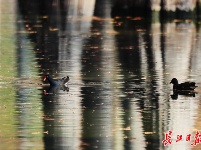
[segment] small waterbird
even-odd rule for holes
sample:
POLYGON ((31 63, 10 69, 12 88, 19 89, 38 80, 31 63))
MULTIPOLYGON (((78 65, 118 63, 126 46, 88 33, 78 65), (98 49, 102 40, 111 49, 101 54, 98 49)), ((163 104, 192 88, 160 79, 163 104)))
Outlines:
POLYGON ((67 87, 68 83, 69 79, 70 81, 69 76, 65 77, 62 78, 57 80, 53 79, 50 75, 45 75, 44 79, 42 80, 45 81, 47 80, 50 84, 50 86, 66 85, 67 87))
POLYGON ((198 86, 194 85, 197 83, 193 82, 187 82, 181 83, 179 84, 177 79, 175 78, 173 78, 170 83, 171 84, 172 82, 173 86, 173 90, 184 91, 192 91, 198 86))
POLYGON ((54 93, 60 90, 67 91, 67 92, 69 91, 68 84, 69 80, 70 80, 69 76, 61 78, 61 79, 56 80, 54 79, 48 74, 47 76, 46 74, 43 80, 44 81, 48 80, 47 81, 49 82, 50 86, 49 90, 48 91, 44 90, 44 94, 46 95, 48 93, 54 93))

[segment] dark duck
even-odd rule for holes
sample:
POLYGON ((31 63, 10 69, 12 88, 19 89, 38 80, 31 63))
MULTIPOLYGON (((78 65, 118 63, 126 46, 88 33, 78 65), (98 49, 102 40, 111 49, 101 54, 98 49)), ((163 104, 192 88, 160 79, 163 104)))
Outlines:
MULTIPOLYGON (((48 81, 50 85, 50 87, 48 91, 48 93, 55 93, 55 91, 60 90, 58 89, 65 91, 69 91, 68 84, 69 80, 70 80, 68 76, 67 77, 63 77, 63 78, 57 80, 53 79, 50 75, 45 75, 44 79, 42 80, 44 81, 48 81)), ((46 91, 45 92, 46 94, 46 91)))
POLYGON ((175 78, 173 78, 170 83, 174 84, 173 85, 173 90, 180 91, 193 91, 197 86, 194 85, 197 83, 193 82, 187 82, 181 83, 179 84, 177 79, 175 78))
POLYGON ((45 75, 44 79, 42 80, 45 81, 47 80, 49 82, 50 86, 66 85, 67 85, 69 80, 70 80, 68 76, 66 77, 64 77, 61 79, 56 80, 54 79, 49 75, 45 75))

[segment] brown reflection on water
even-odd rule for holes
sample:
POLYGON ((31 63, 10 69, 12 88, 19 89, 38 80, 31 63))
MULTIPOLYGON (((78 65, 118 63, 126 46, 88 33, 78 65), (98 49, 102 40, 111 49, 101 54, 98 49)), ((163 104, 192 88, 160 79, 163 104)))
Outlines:
MULTIPOLYGON (((40 149, 143 149, 164 149, 162 142, 165 132, 172 130, 174 135, 179 134, 185 135, 189 133, 194 133, 194 129, 199 130, 199 112, 200 88, 198 88, 194 98, 183 95, 178 95, 177 99, 172 99, 172 86, 168 85, 172 78, 177 77, 181 83, 187 80, 195 81, 200 85, 200 41, 200 27, 191 21, 174 21, 165 23, 153 22, 146 17, 118 16, 113 12, 111 16, 113 6, 110 1, 103 0, 99 1, 91 0, 87 2, 69 0, 65 1, 35 2, 23 1, 19 0, 17 9, 16 26, 17 75, 14 84, 16 96, 11 97, 16 103, 13 114, 17 122, 10 122, 16 131, 16 136, 11 134, 10 137, 15 137, 17 142, 16 147, 23 149, 36 147, 40 149), (55 78, 70 76, 69 91, 58 90, 53 93, 44 95, 43 90, 49 89, 47 85, 42 84, 41 78, 48 72, 55 78)), ((182 149, 189 149, 191 144, 183 140, 180 144, 174 142, 169 148, 182 149)), ((1 86, 3 84, 0 79, 1 94, 5 87, 1 86)), ((6 74, 0 76, 5 78, 6 74)))

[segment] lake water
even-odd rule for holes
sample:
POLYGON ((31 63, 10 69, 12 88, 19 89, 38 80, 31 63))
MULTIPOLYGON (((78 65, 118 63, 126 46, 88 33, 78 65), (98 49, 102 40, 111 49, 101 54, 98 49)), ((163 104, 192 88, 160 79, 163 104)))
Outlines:
POLYGON ((66 149, 70 150, 83 149, 117 150, 128 149, 148 150, 167 149, 183 150, 200 149, 199 140, 194 147, 199 132, 196 137, 196 131, 201 132, 201 121, 200 117, 201 111, 201 77, 201 29, 200 22, 195 22, 191 20, 173 20, 162 24, 155 16, 151 21, 141 17, 121 16, 111 17, 112 5, 108 0, 99 1, 89 0, 87 4, 85 1, 68 1, 68 3, 61 3, 64 1, 55 1, 51 4, 47 3, 9 0, 5 2, 1 1, 0 34, 1 45, 0 54, 0 115, 1 119, 0 136, 0 149, 66 149), (170 82, 174 76, 181 82, 192 81, 197 83, 196 93, 186 95, 174 94, 170 82), (43 76, 48 73, 54 78, 60 78, 68 75, 70 79, 67 90, 55 89, 49 89, 48 83, 43 81, 43 76), (170 131, 172 143, 165 146, 163 142, 170 131))

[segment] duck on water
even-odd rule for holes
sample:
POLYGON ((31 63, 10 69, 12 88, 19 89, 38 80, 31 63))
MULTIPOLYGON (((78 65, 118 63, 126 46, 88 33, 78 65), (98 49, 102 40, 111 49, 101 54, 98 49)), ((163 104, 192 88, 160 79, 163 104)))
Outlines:
POLYGON ((63 85, 67 86, 68 84, 69 79, 70 81, 69 76, 65 77, 62 78, 57 80, 53 79, 50 75, 45 75, 44 79, 42 80, 45 81, 47 80, 49 82, 50 86, 54 86, 63 85))
POLYGON ((43 80, 44 81, 48 81, 50 85, 50 87, 48 91, 49 92, 44 91, 45 95, 47 93, 54 93, 59 90, 67 91, 67 92, 69 91, 68 84, 68 83, 70 79, 68 76, 62 78, 57 80, 53 79, 49 74, 47 76, 46 74, 43 80))
POLYGON ((173 90, 178 91, 194 91, 194 89, 198 86, 194 85, 197 83, 193 82, 187 82, 181 83, 179 84, 177 79, 175 78, 173 78, 170 83, 171 84, 172 82, 173 86, 173 90))

